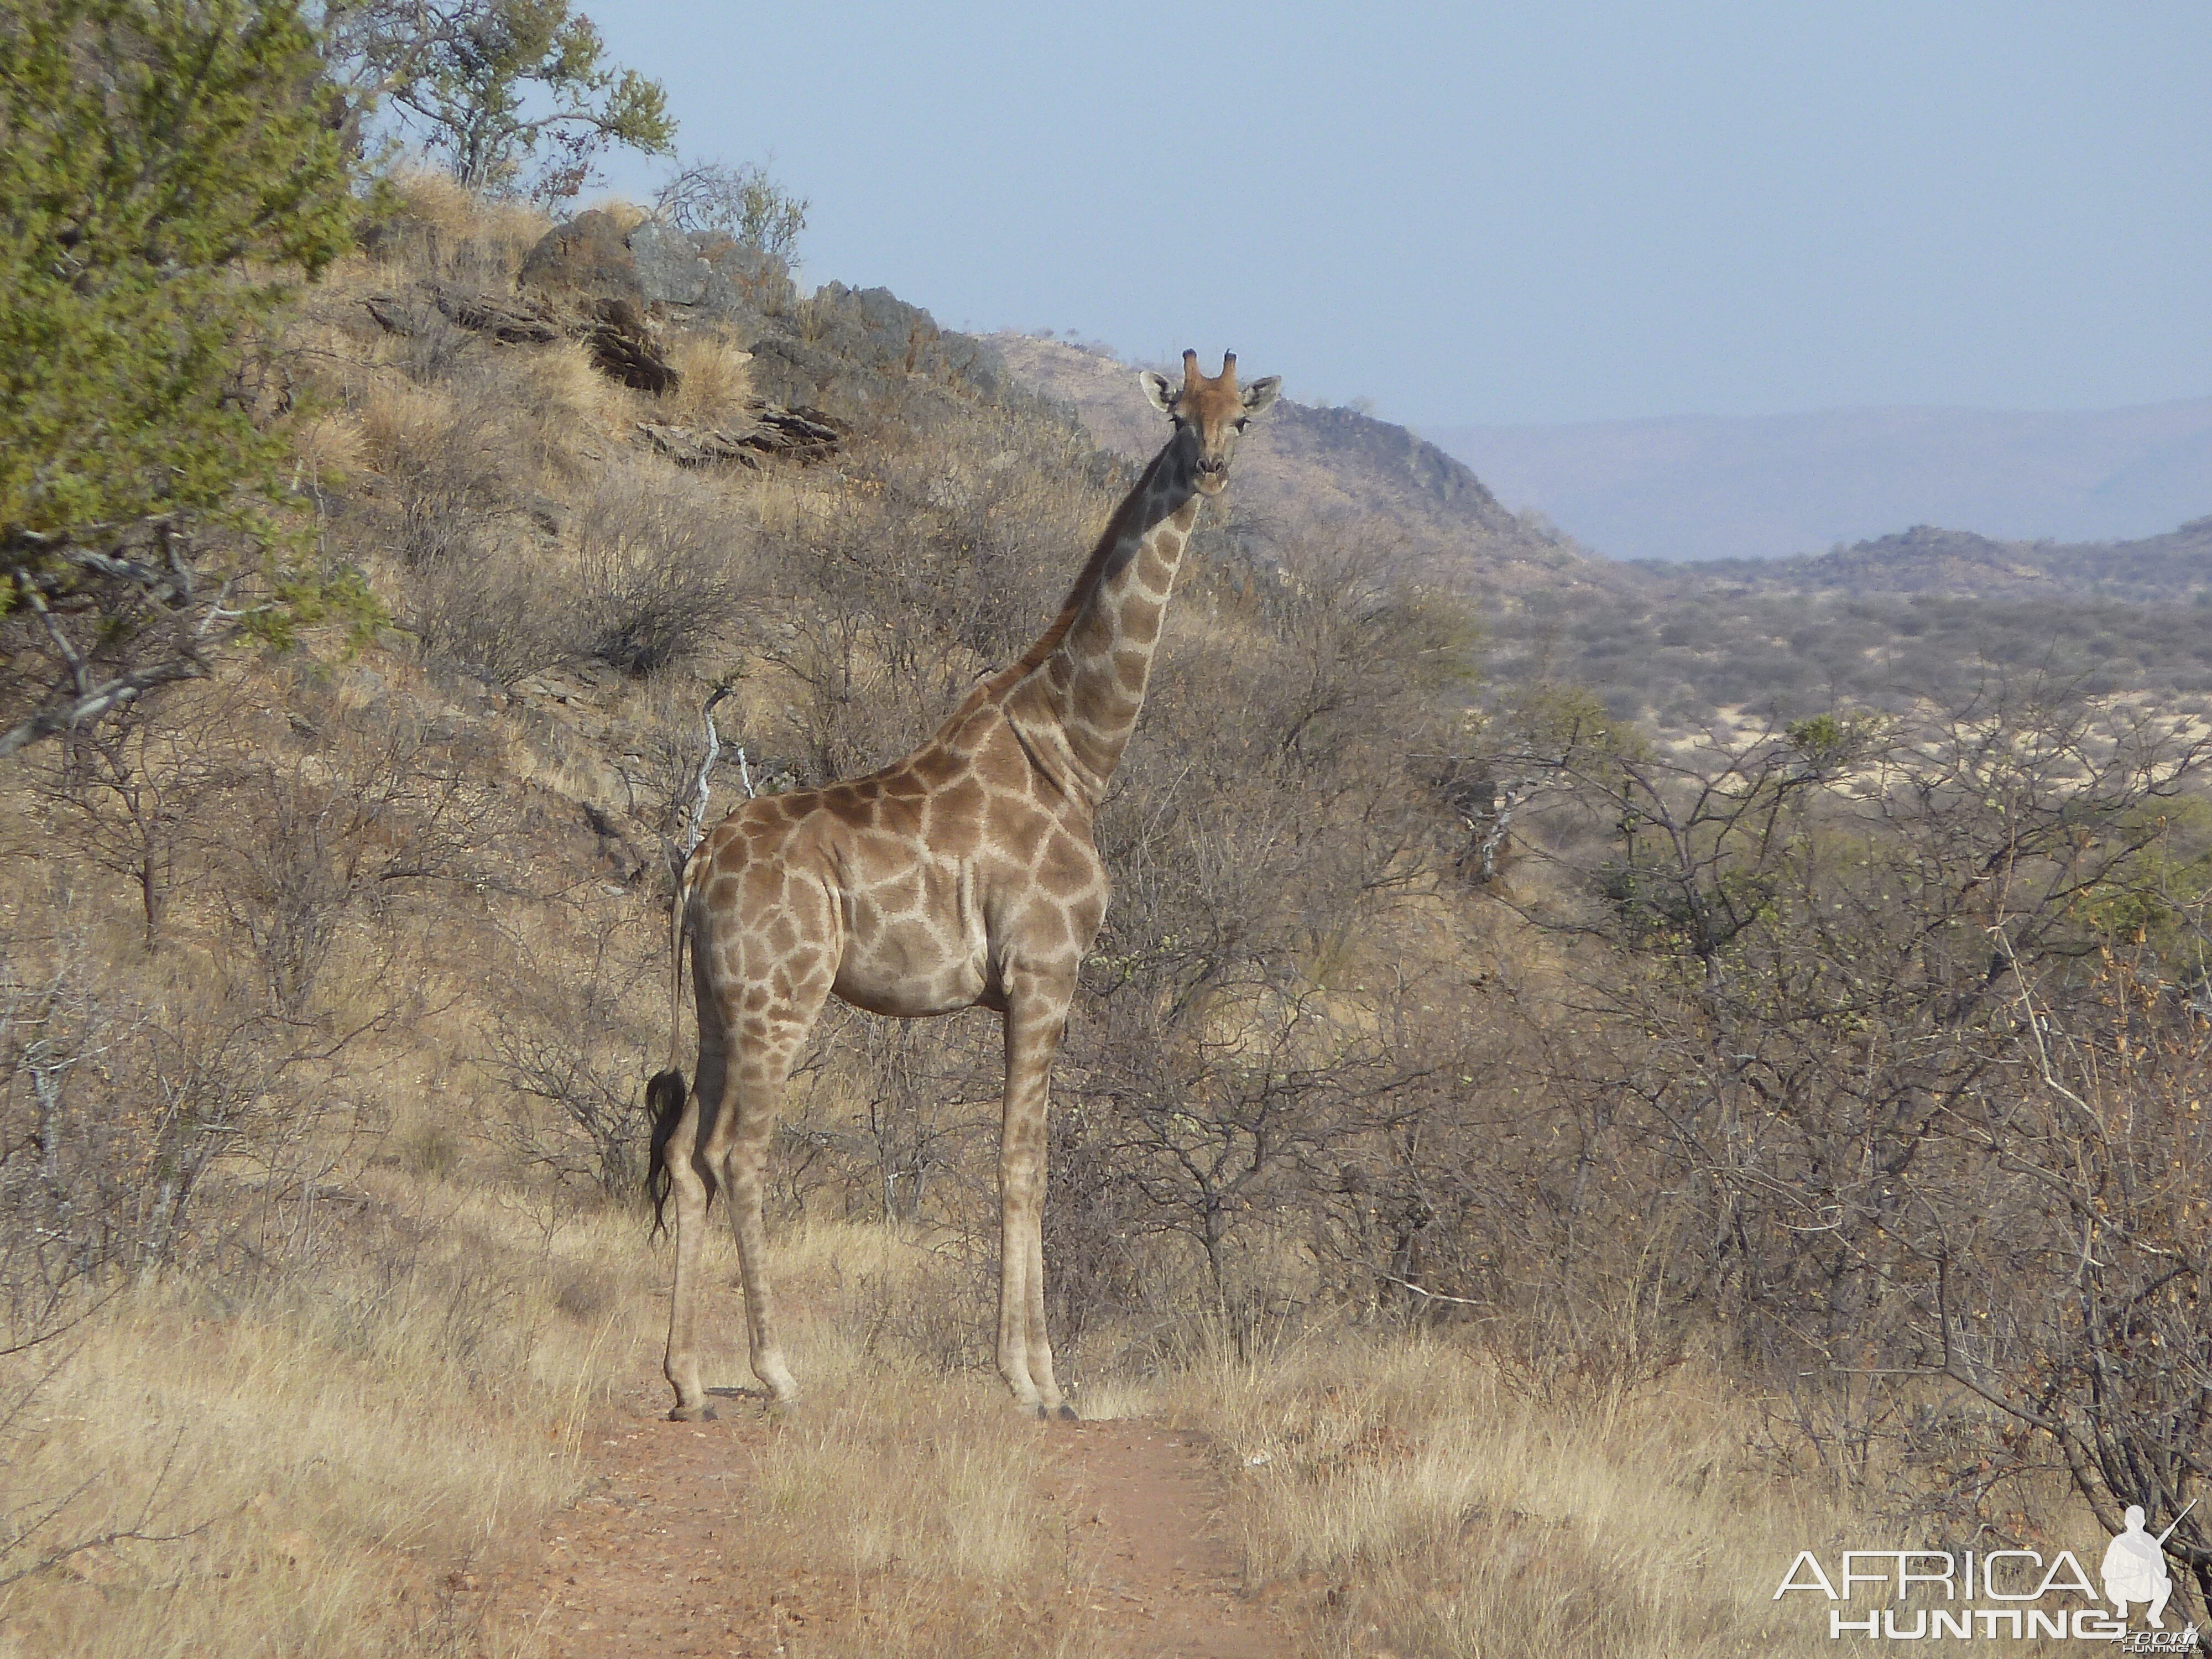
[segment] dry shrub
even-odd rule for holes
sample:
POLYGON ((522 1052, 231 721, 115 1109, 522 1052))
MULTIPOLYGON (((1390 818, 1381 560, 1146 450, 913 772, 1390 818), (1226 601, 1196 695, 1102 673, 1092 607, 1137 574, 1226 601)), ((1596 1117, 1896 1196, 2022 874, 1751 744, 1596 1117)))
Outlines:
POLYGON ((631 442, 641 399, 597 368, 581 342, 563 339, 517 356, 509 365, 523 408, 519 411, 530 426, 534 452, 567 483, 580 479, 586 464, 613 444, 631 442))
POLYGON ((392 923, 426 893, 472 885, 481 873, 483 843, 507 827, 507 803, 479 781, 482 750, 469 739, 391 704, 352 708, 335 696, 295 691, 289 744, 269 744, 237 766, 223 787, 229 831, 210 858, 223 912, 272 1008, 287 1021, 303 1021, 313 1012, 318 982, 342 939, 352 935, 351 964, 356 970, 390 959, 398 930, 386 925, 364 939, 353 931, 363 921, 392 923))
POLYGON ((297 424, 293 439, 295 453, 310 477, 343 485, 363 465, 366 457, 360 426, 355 420, 341 416, 321 415, 297 424))
POLYGON ((107 720, 67 733, 32 764, 28 781, 47 810, 46 828, 54 842, 85 862, 123 878, 137 890, 148 951, 160 948, 176 874, 208 841, 208 808, 233 757, 220 729, 233 702, 225 687, 182 686, 162 697, 134 702, 107 720))
POLYGON ((398 562, 399 619, 433 659, 452 661, 498 684, 511 684, 561 655, 558 599, 544 581, 544 527, 517 506, 531 503, 528 447, 515 434, 496 382, 481 379, 460 389, 427 388, 380 379, 363 401, 362 443, 381 480, 356 534, 366 533, 398 562))
POLYGON ((657 401, 656 416, 672 423, 708 428, 740 416, 751 392, 748 366, 752 355, 723 333, 681 334, 673 343, 668 356, 681 378, 677 386, 657 401))
POLYGON ((496 686, 512 686, 562 657, 564 632, 557 603, 549 597, 535 544, 517 534, 495 540, 466 539, 461 544, 443 547, 408 576, 404 621, 432 662, 453 665, 496 686))
POLYGON ((156 999, 139 996, 97 974, 81 939, 68 939, 54 960, 17 945, 0 974, 0 1210, 10 1217, 0 1255, 0 1346, 47 1333, 97 1287, 123 1273, 149 1274, 173 1259, 198 1190, 214 1162, 268 1129, 283 1044, 268 1014, 224 985, 169 985, 156 999))
POLYGON ((630 1198, 640 1189, 648 1124, 641 1099, 647 1058, 665 1039, 665 966, 639 948, 631 914, 609 908, 603 897, 576 901, 573 916, 556 916, 540 930, 509 930, 501 942, 507 993, 492 1014, 486 1066, 516 1097, 507 1121, 507 1140, 526 1164, 543 1169, 558 1181, 595 1187, 610 1200, 630 1198))
MULTIPOLYGON (((629 810, 651 830, 676 842, 684 837, 697 804, 698 774, 706 752, 704 695, 677 676, 664 676, 647 685, 618 736, 629 810)), ((758 793, 767 791, 760 757, 749 750, 742 769, 734 753, 720 757, 710 781, 719 809, 710 801, 707 822, 712 822, 742 796, 748 780, 758 793)), ((723 707, 717 714, 718 733, 734 748, 747 742, 742 722, 723 707)))
POLYGON ((696 658, 730 628, 738 606, 747 540, 711 485, 674 474, 672 469, 642 460, 605 473, 575 516, 576 578, 568 617, 570 654, 601 659, 629 674, 648 675, 696 658))
POLYGON ((449 392, 380 374, 372 380, 360 403, 360 448, 366 465, 388 477, 404 480, 422 468, 437 464, 447 448, 458 416, 455 400, 449 392))
POLYGON ((486 528, 482 521, 510 511, 515 501, 527 495, 530 482, 527 447, 516 436, 512 400, 496 376, 477 373, 438 386, 416 386, 380 376, 363 399, 362 441, 365 457, 381 476, 377 495, 397 502, 408 520, 400 550, 410 563, 420 563, 440 548, 486 528))

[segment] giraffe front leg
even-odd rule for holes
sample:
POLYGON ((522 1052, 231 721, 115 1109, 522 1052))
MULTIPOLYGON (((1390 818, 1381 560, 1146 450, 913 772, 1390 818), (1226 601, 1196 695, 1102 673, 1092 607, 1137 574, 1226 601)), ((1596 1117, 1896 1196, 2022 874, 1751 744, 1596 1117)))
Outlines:
POLYGON ((1029 1370, 1025 1281, 1029 1263, 1024 1215, 1026 1200, 1016 1195, 1027 1189, 1028 1180, 1018 1159, 1002 1150, 1000 1176, 1001 1198, 1001 1270, 997 1349, 997 1365, 1018 1404, 1035 1410, 1042 1399, 1029 1370))
POLYGON ((998 1346, 999 1369, 1019 1404, 1044 1416, 1073 1417, 1057 1382, 1046 1328, 1041 1215, 1045 1194, 1049 1072, 1061 1042, 1073 985, 1056 977, 1009 974, 1006 1024, 1006 1079, 1000 1158, 1001 1272, 998 1346))
POLYGON ((1044 1168, 1041 1160, 1037 1184, 1038 1203, 1032 1213, 1028 1241, 1029 1263, 1024 1279, 1026 1335, 1030 1378, 1038 1390, 1040 1415, 1075 1421, 1079 1414, 1066 1401, 1056 1380, 1054 1358, 1046 1328, 1042 1240, 1042 1210, 1046 1185, 1044 1168))

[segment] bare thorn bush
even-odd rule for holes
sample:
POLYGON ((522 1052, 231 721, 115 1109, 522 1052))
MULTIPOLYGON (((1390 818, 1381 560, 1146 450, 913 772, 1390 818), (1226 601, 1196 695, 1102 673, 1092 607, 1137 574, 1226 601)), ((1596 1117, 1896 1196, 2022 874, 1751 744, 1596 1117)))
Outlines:
POLYGON ((662 964, 629 954, 629 936, 619 916, 602 915, 580 920, 582 941, 568 941, 551 961, 519 939, 507 940, 508 994, 495 1014, 487 1060, 489 1070, 516 1097, 506 1121, 508 1142, 526 1164, 544 1170, 560 1182, 588 1184, 610 1200, 632 1200, 641 1189, 647 1125, 642 1100, 652 1026, 644 1011, 657 1008, 662 964), (571 954, 580 943, 583 961, 571 954))
POLYGON ((694 659, 733 624, 746 565, 732 523, 707 487, 678 483, 641 465, 604 478, 580 511, 576 526, 577 560, 570 652, 600 659, 629 675, 647 676, 694 659))

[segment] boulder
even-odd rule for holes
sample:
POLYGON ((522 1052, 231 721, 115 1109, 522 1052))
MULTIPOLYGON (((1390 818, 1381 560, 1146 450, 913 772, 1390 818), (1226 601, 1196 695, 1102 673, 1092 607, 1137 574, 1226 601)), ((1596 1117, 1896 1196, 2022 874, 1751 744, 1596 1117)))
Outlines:
POLYGON ((559 331, 543 308, 528 301, 507 301, 469 290, 447 289, 437 284, 418 283, 410 295, 374 294, 362 301, 374 319, 387 331, 404 336, 420 336, 434 332, 438 325, 434 312, 460 326, 490 335, 506 343, 547 343, 559 337, 559 331))
POLYGON ((633 387, 659 395, 677 388, 681 375, 667 360, 655 329, 639 306, 624 297, 602 297, 594 303, 582 336, 594 364, 611 377, 633 387))
MULTIPOLYGON (((940 330, 928 313, 880 289, 853 290, 834 282, 816 293, 800 318, 796 288, 784 260, 719 232, 692 232, 650 218, 623 232, 611 215, 591 210, 548 232, 526 259, 519 278, 526 295, 513 315, 471 295, 465 307, 441 301, 437 307, 463 325, 517 339, 541 317, 583 338, 602 370, 633 386, 659 393, 677 384, 655 326, 660 321, 711 319, 750 349, 752 390, 768 404, 795 410, 829 407, 851 416, 926 387, 932 395, 994 395, 1006 383, 995 354, 972 338, 940 330)), ((779 430, 773 441, 762 435, 655 440, 690 465, 769 453, 811 457, 823 449, 818 435, 779 430)), ((409 318, 388 296, 380 296, 379 320, 404 329, 409 318)))
POLYGON ((783 457, 803 462, 819 461, 835 453, 847 428, 817 409, 793 410, 774 404, 754 404, 740 421, 715 428, 694 428, 649 422, 638 423, 655 449, 680 465, 696 467, 719 461, 731 461, 757 471, 763 458, 783 457))
POLYGON ((627 244, 647 301, 738 324, 763 325, 768 318, 784 314, 796 302, 796 290, 787 265, 777 257, 718 233, 687 233, 660 221, 647 220, 630 233, 627 244))
POLYGON ((645 298, 648 302, 694 308, 707 299, 712 269, 691 236, 664 222, 648 219, 630 233, 626 244, 645 298))
POLYGON ((846 360, 829 351, 780 334, 756 340, 751 348, 752 358, 747 370, 749 384, 755 394, 769 402, 792 406, 818 404, 827 398, 840 397, 848 367, 846 360))
POLYGON ((604 210, 590 210, 547 232, 525 259, 516 279, 523 288, 550 298, 625 301, 641 312, 647 298, 635 259, 617 221, 604 210))
POLYGON ((517 279, 527 296, 540 302, 557 302, 586 318, 605 321, 608 305, 626 306, 640 316, 711 318, 749 339, 768 333, 796 304, 798 292, 782 259, 720 233, 688 233, 661 220, 647 219, 624 234, 610 214, 593 209, 554 228, 529 252, 517 279))
POLYGON ((708 310, 725 316, 752 313, 766 318, 784 315, 797 303, 797 292, 787 265, 777 256, 739 242, 722 233, 698 233, 690 237, 707 268, 706 293, 702 304, 708 310))
POLYGON ((542 307, 505 301, 481 294, 433 287, 433 301, 442 314, 455 323, 477 331, 487 332, 506 343, 548 343, 558 337, 558 331, 542 307))
POLYGON ((802 341, 787 324, 753 341, 750 380, 758 396, 793 406, 815 404, 853 411, 876 404, 899 387, 923 384, 962 385, 991 396, 1003 385, 1003 368, 995 352, 969 337, 941 330, 929 313, 880 288, 854 290, 834 282, 822 287, 806 304, 806 338, 802 341))

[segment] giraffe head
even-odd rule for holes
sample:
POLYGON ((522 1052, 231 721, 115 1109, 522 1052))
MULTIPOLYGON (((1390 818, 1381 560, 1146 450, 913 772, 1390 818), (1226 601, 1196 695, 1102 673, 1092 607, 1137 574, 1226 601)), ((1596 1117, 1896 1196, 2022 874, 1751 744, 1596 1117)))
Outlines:
POLYGON ((1279 392, 1279 377, 1269 376, 1240 390, 1237 381, 1235 353, 1225 353, 1220 375, 1209 379, 1200 374, 1195 351, 1183 353, 1184 379, 1181 390, 1171 390, 1164 376, 1148 370, 1139 376, 1148 401, 1174 421, 1178 439, 1194 449, 1194 471, 1197 489, 1207 495, 1218 494, 1225 484, 1229 461, 1239 434, 1249 420, 1273 404, 1279 392))

